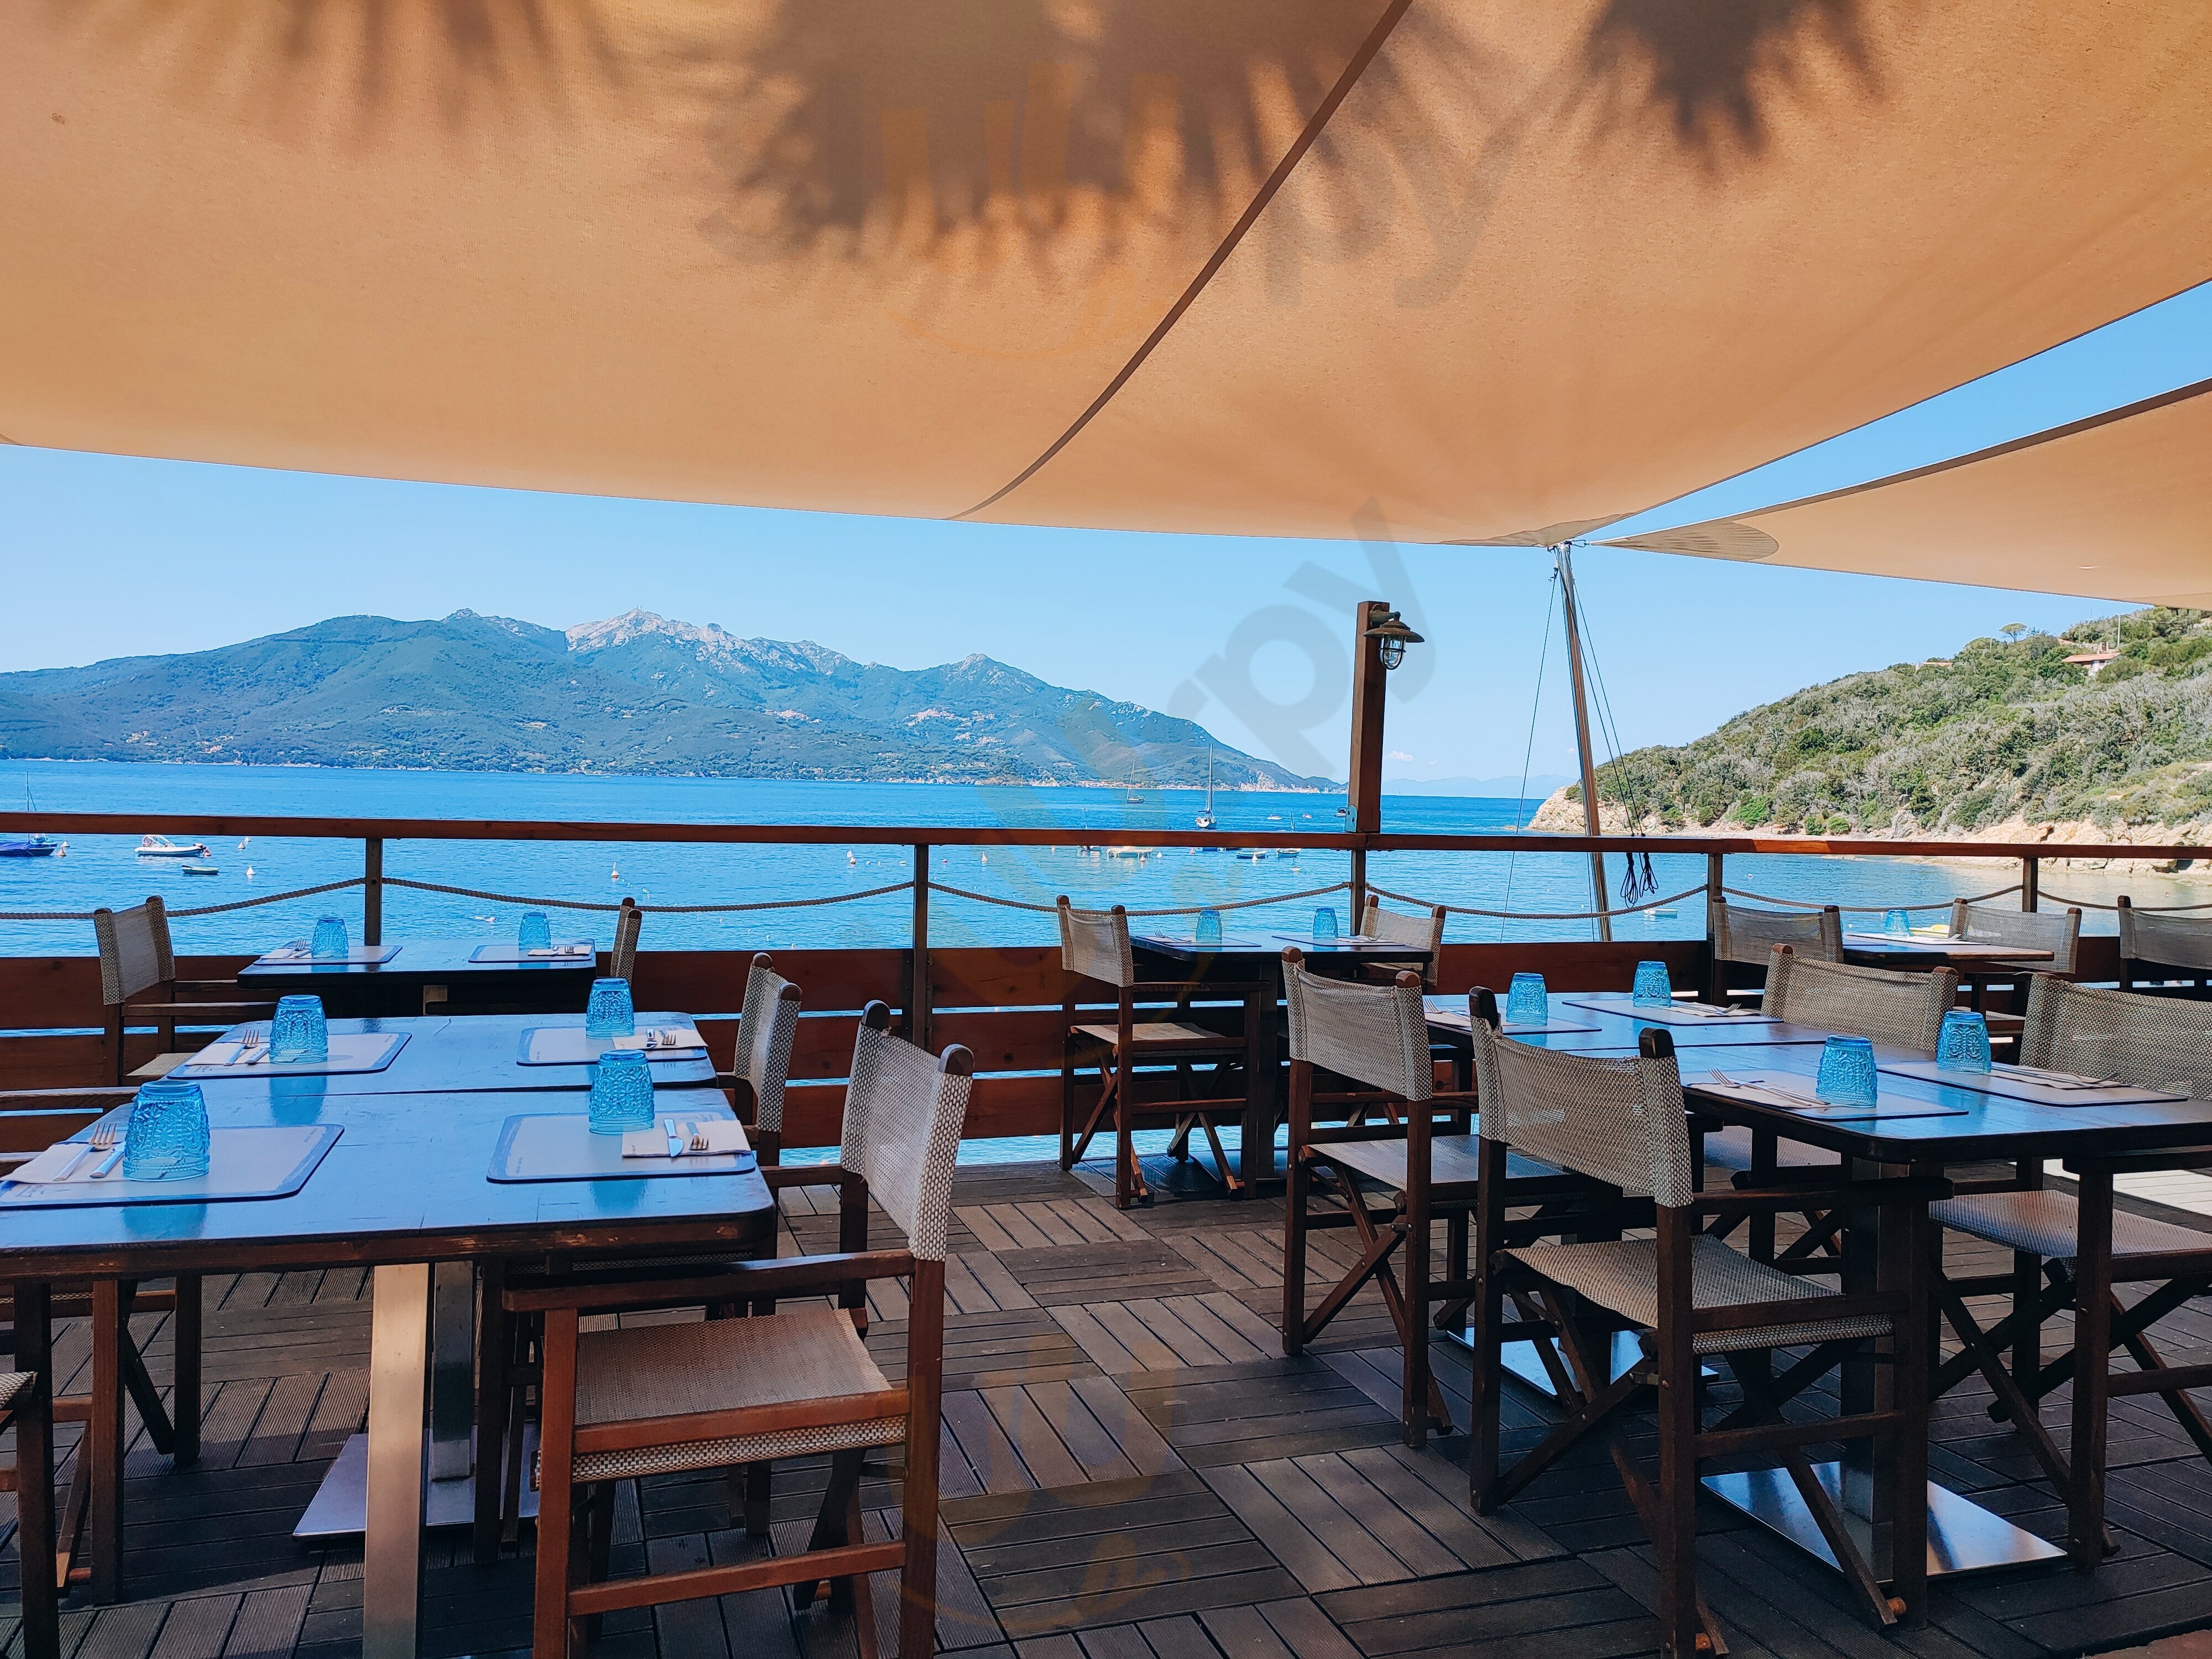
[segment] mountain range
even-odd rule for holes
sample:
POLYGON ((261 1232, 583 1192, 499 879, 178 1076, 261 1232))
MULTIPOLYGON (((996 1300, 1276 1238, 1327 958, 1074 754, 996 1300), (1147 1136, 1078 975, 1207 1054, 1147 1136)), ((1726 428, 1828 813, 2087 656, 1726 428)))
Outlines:
POLYGON ((1059 687, 981 654, 917 672, 858 662, 813 642, 751 639, 640 611, 563 630, 465 611, 433 621, 349 616, 213 650, 0 675, 0 749, 15 757, 702 775, 846 781, 1200 787, 1211 753, 1219 788, 1313 791, 1331 787, 1231 748, 1194 723, 1093 692, 1059 687))

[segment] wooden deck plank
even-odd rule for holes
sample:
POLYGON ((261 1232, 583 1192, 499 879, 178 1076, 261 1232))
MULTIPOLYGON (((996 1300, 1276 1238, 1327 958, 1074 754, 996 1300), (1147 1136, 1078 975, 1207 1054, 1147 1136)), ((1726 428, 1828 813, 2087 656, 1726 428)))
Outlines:
POLYGON ((1030 1474, 1011 1439, 989 1409, 979 1391, 963 1390, 946 1394, 943 1400, 943 1419, 988 1493, 1034 1489, 1041 1484, 1030 1474))

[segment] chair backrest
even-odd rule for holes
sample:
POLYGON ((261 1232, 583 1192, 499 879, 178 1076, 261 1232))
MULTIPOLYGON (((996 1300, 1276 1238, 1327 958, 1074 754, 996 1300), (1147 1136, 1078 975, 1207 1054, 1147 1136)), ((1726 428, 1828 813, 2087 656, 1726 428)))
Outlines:
POLYGON ((1632 1058, 1613 1058, 1547 1049, 1502 1036, 1481 1019, 1472 1021, 1480 1111, 1477 1119, 1480 1134, 1535 1160, 1574 1171, 1675 1209, 1692 1202, 1692 1161, 1677 1061, 1664 1031, 1650 1033, 1652 1052, 1632 1058))
POLYGON ((1422 978, 1432 985, 1438 963, 1448 913, 1443 907, 1434 907, 1425 915, 1407 915, 1383 909, 1377 900, 1370 896, 1358 931, 1363 937, 1423 949, 1430 953, 1422 978))
POLYGON ((2212 1099, 2212 1003, 2081 986, 2051 975, 2032 976, 2020 1054, 2024 1064, 2083 1075, 2113 1078, 2138 1086, 2185 1090, 2196 1099, 2212 1099))
POLYGON ((2154 965, 2188 969, 2201 973, 2212 972, 2212 921, 2184 919, 2141 913, 2134 908, 2129 897, 2123 895, 2117 902, 2121 957, 2154 965))
POLYGON ((2051 962, 2033 964, 2037 971, 2072 974, 2082 913, 2076 907, 2061 913, 2024 911, 1992 905, 1972 904, 1960 899, 1952 904, 1950 937, 1980 942, 1992 942, 2052 951, 2051 962))
POLYGON ((1943 1016, 1954 1007, 1960 974, 1948 967, 1924 973, 1887 970, 1798 957, 1790 945, 1774 946, 1760 1011, 1771 1018, 1934 1054, 1943 1016))
POLYGON ((1715 961, 1767 966, 1774 946, 1787 944, 1802 957, 1834 963, 1843 961, 1840 911, 1832 904, 1815 911, 1790 912, 1732 906, 1723 896, 1709 900, 1709 936, 1715 961))
POLYGON ((1302 954, 1294 947, 1284 950, 1282 970, 1288 1005, 1289 1057, 1308 1062, 1413 1103, 1429 1100, 1433 1095, 1433 1067, 1419 977, 1409 971, 1400 974, 1395 983, 1382 985, 1320 978, 1304 969, 1302 954))
POLYGON ((1107 911, 1076 910, 1065 895, 1057 901, 1063 969, 1068 973, 1099 981, 1121 988, 1134 984, 1136 976, 1125 908, 1118 905, 1107 911))
POLYGON ((153 987, 175 979, 174 962, 163 900, 155 894, 141 906, 118 912, 102 908, 92 913, 100 957, 103 1003, 112 1007, 153 987))
POLYGON ((617 913, 608 969, 611 976, 629 981, 633 978, 637 943, 641 930, 642 913, 633 899, 625 896, 617 913))
POLYGON ((971 1086, 972 1060, 966 1048, 952 1044, 936 1058, 890 1033, 890 1010, 881 1002, 870 1003, 856 1038, 842 1124, 841 1167, 866 1179, 870 1194, 906 1233, 909 1251, 918 1258, 942 1261, 945 1256, 954 1171, 971 1086))
POLYGON ((756 1101, 755 1127, 762 1131, 780 1133, 788 1068, 800 1012, 801 996, 799 988, 773 972, 772 958, 763 952, 751 957, 733 1061, 733 1074, 750 1085, 756 1101))

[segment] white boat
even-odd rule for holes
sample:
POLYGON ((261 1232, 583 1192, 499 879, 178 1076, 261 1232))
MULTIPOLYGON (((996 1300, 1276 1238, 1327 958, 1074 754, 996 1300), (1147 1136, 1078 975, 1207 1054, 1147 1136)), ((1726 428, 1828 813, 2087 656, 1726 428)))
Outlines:
POLYGON ((1139 846, 1123 845, 1109 847, 1106 850, 1109 855, 1117 858, 1143 860, 1155 849, 1139 846))
POLYGON ((1233 855, 1240 860, 1255 862, 1263 861, 1271 856, 1270 848, 1238 848, 1233 855))
POLYGON ((1214 784, 1214 752, 1209 748, 1208 764, 1205 807, 1195 820, 1195 828, 1208 832, 1217 828, 1213 803, 1214 784))
POLYGON ((143 837, 137 854, 142 858, 204 859, 210 850, 204 842, 180 844, 173 842, 165 836, 149 834, 143 837))

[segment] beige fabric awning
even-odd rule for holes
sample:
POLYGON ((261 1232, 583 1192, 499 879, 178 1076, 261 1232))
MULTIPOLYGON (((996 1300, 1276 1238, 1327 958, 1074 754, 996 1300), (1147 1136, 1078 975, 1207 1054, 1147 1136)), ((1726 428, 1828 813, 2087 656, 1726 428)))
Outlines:
POLYGON ((59 0, 1 7, 0 434, 24 444, 462 483, 838 510, 1158 530, 1344 537, 1364 506, 1408 539, 1478 540, 1632 514, 1989 372, 2212 276, 2212 9, 2144 0, 1816 0, 1704 7, 1668 0, 399 0, 307 6, 296 0, 59 0))
POLYGON ((2212 609, 2212 380, 1942 464, 1745 515, 1602 544, 1696 556, 1950 580, 1998 587, 2212 609))

